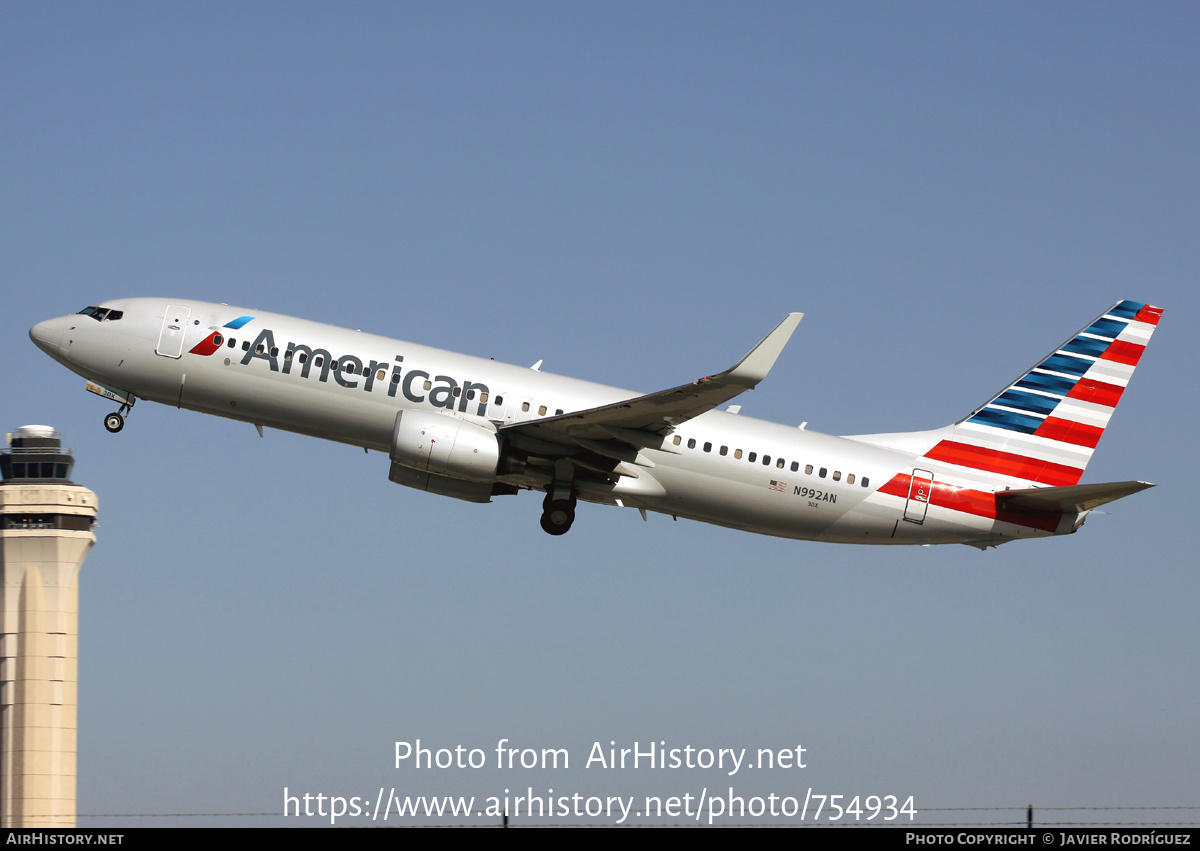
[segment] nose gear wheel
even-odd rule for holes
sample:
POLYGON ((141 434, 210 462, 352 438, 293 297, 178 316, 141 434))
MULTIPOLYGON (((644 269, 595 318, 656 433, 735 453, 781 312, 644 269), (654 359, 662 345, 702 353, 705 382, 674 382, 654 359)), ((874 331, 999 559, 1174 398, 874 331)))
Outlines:
POLYGON ((132 406, 131 405, 123 405, 116 411, 105 416, 104 421, 104 426, 107 431, 114 434, 120 432, 124 427, 126 417, 132 406))

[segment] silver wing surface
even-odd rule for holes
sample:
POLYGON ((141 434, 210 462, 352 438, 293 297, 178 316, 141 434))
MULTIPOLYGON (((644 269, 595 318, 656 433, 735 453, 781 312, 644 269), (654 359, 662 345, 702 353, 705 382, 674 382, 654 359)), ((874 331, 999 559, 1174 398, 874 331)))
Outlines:
POLYGON ((727 370, 677 387, 590 409, 504 426, 499 431, 512 445, 534 455, 549 459, 572 456, 583 466, 612 475, 636 475, 624 461, 646 467, 654 465, 637 450, 649 448, 678 452, 666 439, 676 426, 716 408, 755 386, 765 378, 802 318, 803 313, 790 313, 739 361, 727 370))

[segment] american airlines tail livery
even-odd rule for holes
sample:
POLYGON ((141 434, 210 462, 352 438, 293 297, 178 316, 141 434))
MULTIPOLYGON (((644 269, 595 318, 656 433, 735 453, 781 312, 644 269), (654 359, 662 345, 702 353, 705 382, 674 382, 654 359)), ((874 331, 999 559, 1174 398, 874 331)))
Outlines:
POLYGON ((647 396, 526 368, 266 312, 195 301, 139 298, 108 301, 33 326, 29 336, 43 351, 87 380, 87 389, 120 404, 104 421, 109 432, 119 432, 138 398, 269 427, 320 437, 389 454, 391 482, 473 503, 529 489, 544 493, 541 527, 554 536, 570 530, 579 500, 651 511, 786 538, 858 544, 968 544, 982 549, 1017 539, 1073 533, 1094 508, 1152 486, 1140 481, 1079 484, 1085 468, 1163 312, 1160 308, 1125 300, 1114 305, 981 407, 954 424, 930 431, 836 437, 740 416, 737 406, 715 410, 764 379, 803 316, 791 313, 729 370, 647 396))

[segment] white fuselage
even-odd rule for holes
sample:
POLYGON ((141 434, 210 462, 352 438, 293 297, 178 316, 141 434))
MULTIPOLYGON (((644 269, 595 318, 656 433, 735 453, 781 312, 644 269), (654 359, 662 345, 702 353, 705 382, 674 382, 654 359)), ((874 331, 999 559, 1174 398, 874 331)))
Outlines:
MULTIPOLYGON (((434 411, 494 428, 601 406, 638 396, 634 392, 277 314, 194 301, 143 298, 105 301, 99 307, 122 314, 117 321, 76 314, 38 324, 30 336, 48 354, 88 380, 147 400, 389 453, 398 411, 434 411), (252 317, 241 327, 229 327, 239 317, 252 317)), ((663 449, 645 449, 639 475, 578 484, 579 500, 629 506, 754 532, 797 539, 870 544, 962 543, 984 544, 1072 531, 1076 517, 1036 527, 1002 520, 977 506, 1013 482, 921 459, 920 466, 937 482, 940 494, 964 493, 962 504, 915 493, 914 462, 939 439, 940 431, 910 435, 904 449, 875 445, 865 440, 830 436, 714 410, 679 424, 663 449)), ((545 490, 554 470, 533 466, 497 477, 498 483, 545 490)))

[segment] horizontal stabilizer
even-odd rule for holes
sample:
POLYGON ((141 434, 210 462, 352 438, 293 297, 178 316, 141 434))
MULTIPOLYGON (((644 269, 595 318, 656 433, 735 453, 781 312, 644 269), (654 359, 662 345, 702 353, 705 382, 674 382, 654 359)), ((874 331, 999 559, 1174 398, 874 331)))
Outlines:
POLYGON ((997 496, 1003 508, 1008 510, 1059 511, 1066 513, 1076 513, 1086 511, 1154 486, 1152 483, 1136 481, 1111 483, 1102 483, 1056 487, 1032 488, 999 492, 997 496))

